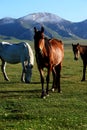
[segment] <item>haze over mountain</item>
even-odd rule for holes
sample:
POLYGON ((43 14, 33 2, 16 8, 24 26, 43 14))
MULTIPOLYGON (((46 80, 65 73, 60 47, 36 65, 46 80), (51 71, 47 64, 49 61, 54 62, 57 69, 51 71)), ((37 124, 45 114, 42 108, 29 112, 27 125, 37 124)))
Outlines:
POLYGON ((26 16, 16 19, 7 17, 2 19, 0 19, 0 36, 6 38, 14 37, 18 39, 31 40, 33 40, 33 28, 36 26, 39 30, 41 26, 44 26, 45 30, 45 34, 46 36, 51 38, 54 37, 58 38, 62 38, 69 39, 67 38, 74 39, 80 38, 85 39, 87 39, 87 20, 85 20, 81 22, 72 22, 64 19, 54 14, 48 13, 32 13, 34 14, 30 14, 26 16))

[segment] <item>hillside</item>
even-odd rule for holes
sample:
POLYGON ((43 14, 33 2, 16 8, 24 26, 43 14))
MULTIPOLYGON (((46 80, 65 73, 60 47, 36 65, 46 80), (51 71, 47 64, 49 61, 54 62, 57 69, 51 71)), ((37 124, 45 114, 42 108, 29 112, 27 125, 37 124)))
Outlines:
POLYGON ((51 39, 51 37, 62 38, 78 39, 79 38, 83 39, 87 39, 87 20, 85 20, 81 22, 74 23, 70 21, 68 21, 54 14, 46 13, 32 13, 34 14, 30 14, 26 16, 16 19, 7 17, 6 18, 0 19, 0 36, 4 36, 9 39, 11 37, 13 37, 19 39, 29 40, 33 40, 33 29, 35 25, 38 29, 39 28, 44 25, 45 31, 46 36, 50 37, 51 39))

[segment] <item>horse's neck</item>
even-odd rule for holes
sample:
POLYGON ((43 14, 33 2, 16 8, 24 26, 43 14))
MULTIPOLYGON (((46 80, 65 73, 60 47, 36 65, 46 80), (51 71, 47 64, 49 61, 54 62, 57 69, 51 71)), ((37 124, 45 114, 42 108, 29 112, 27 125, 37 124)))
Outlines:
POLYGON ((49 43, 49 39, 48 38, 44 38, 44 41, 43 50, 47 56, 48 55, 49 51, 51 48, 51 44, 49 43))
POLYGON ((52 39, 45 38, 44 40, 45 42, 44 46, 48 49, 51 49, 51 45, 49 41, 52 39))
POLYGON ((79 48, 78 48, 81 55, 82 55, 86 54, 87 56, 87 47, 85 46, 79 46, 79 48))
POLYGON ((49 40, 50 39, 44 38, 39 40, 39 45, 37 49, 36 47, 36 53, 37 57, 39 53, 39 56, 43 58, 48 56, 49 50, 49 42, 48 44, 49 40))
POLYGON ((40 39, 39 44, 39 49, 42 50, 43 50, 45 43, 44 39, 40 39))

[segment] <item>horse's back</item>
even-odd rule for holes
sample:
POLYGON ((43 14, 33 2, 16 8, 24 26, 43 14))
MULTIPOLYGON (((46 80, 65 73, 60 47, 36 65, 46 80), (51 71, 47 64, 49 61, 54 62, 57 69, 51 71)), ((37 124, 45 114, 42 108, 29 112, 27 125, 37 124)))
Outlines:
POLYGON ((62 62, 64 55, 64 46, 62 41, 57 39, 52 39, 48 42, 51 44, 51 52, 54 52, 52 53, 51 53, 55 60, 56 61, 59 63, 60 62, 62 62))
POLYGON ((21 48, 24 48, 26 43, 25 42, 15 43, 3 42, 1 42, 0 45, 1 49, 6 49, 4 50, 8 49, 12 49, 10 50, 17 48, 15 49, 19 48, 17 49, 21 48))
POLYGON ((2 42, 1 45, 0 49, 1 53, 8 54, 9 55, 13 54, 11 55, 17 54, 15 55, 19 54, 17 55, 21 54, 21 50, 22 52, 26 47, 24 42, 19 43, 17 44, 5 42, 2 42))
POLYGON ((63 52, 64 50, 64 46, 62 41, 57 39, 52 39, 48 42, 55 48, 60 48, 63 52))
MULTIPOLYGON (((30 54, 30 53, 32 50, 28 44, 29 43, 23 42, 21 42, 16 44, 14 43, 3 42, 1 43, 0 44, 0 57, 6 61, 6 62, 14 64, 14 63, 18 63, 21 62, 22 58, 23 60, 27 60, 27 59, 32 57, 30 54)), ((33 64, 33 61, 32 62, 33 64)))

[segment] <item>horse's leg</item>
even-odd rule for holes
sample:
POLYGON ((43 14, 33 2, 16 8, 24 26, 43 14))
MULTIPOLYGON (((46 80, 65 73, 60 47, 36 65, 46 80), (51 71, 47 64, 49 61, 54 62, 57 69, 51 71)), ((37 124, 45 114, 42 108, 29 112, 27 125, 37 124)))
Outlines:
POLYGON ((25 82, 25 78, 24 80, 25 74, 24 69, 22 70, 21 81, 24 82, 25 82))
POLYGON ((61 92, 60 83, 60 77, 61 67, 61 63, 57 66, 56 67, 56 85, 58 89, 59 94, 61 92))
POLYGON ((52 71, 53 78, 52 91, 54 92, 56 85, 55 83, 56 79, 56 72, 54 67, 52 71))
POLYGON ((44 98, 45 96, 44 83, 44 76, 43 69, 39 69, 41 80, 42 87, 42 91, 41 98, 44 98))
POLYGON ((9 79, 7 75, 5 70, 6 66, 6 62, 5 61, 1 59, 2 60, 1 69, 2 72, 4 76, 4 79, 7 81, 9 81, 9 79))
POLYGON ((86 65, 87 64, 83 63, 83 76, 81 81, 85 81, 85 75, 86 69, 86 65))
POLYGON ((46 93, 48 96, 49 86, 50 74, 50 69, 48 68, 47 76, 46 79, 47 85, 46 89, 46 93))
POLYGON ((22 61, 22 70, 21 81, 24 82, 25 82, 25 68, 24 61, 22 61))

